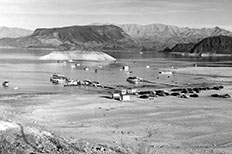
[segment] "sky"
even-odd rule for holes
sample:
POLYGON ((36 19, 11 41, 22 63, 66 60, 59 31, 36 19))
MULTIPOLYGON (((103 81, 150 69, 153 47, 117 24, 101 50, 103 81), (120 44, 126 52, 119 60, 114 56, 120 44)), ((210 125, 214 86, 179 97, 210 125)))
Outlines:
POLYGON ((143 25, 155 23, 158 23, 183 27, 199 28, 206 27, 213 27, 218 26, 232 31, 232 0, 0 0, 0 26, 17 27, 29 29, 33 30, 37 28, 44 28, 59 27, 75 25, 85 25, 94 23, 131 24, 139 24, 143 25))

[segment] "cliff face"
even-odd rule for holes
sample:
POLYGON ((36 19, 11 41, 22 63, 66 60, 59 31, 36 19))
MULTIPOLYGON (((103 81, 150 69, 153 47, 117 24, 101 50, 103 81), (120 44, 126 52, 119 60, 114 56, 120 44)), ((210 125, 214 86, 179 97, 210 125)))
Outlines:
POLYGON ((29 35, 33 33, 33 31, 25 29, 19 28, 14 28, 4 27, 0 27, 0 38, 15 38, 29 35))
POLYGON ((145 26, 133 24, 126 24, 124 25, 119 25, 124 31, 132 37, 137 40, 140 46, 144 46, 150 48, 151 48, 156 45, 156 50, 161 50, 165 48, 166 47, 172 48, 173 47, 177 44, 188 43, 196 43, 203 39, 207 37, 223 35, 228 36, 232 36, 232 32, 222 29, 218 27, 210 28, 206 28, 198 29, 185 27, 185 28, 174 26, 159 24, 143 25, 145 26))
POLYGON ((13 39, 7 38, 0 40, 0 45, 5 46, 10 45, 8 46, 22 47, 31 48, 29 47, 39 48, 43 47, 47 48, 70 49, 92 49, 107 46, 118 46, 122 45, 122 42, 133 42, 129 35, 128 35, 120 28, 116 26, 112 25, 106 25, 96 26, 93 25, 89 26, 75 26, 58 28, 44 29, 36 29, 33 34, 25 37, 13 39))

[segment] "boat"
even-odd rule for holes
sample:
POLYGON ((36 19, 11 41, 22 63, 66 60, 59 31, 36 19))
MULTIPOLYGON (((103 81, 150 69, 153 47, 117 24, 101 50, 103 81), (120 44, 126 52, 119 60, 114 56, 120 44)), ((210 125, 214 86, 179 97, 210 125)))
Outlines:
POLYGON ((88 86, 92 84, 93 83, 89 80, 87 79, 83 81, 82 80, 83 85, 88 86))
POLYGON ((143 79, 139 77, 135 76, 131 77, 129 77, 128 76, 127 81, 134 84, 137 84, 143 81, 143 79))
POLYGON ((102 86, 99 82, 95 81, 94 81, 90 84, 94 87, 102 87, 102 86))
POLYGON ((68 80, 64 86, 79 86, 80 85, 80 81, 74 80, 68 80))
POLYGON ((2 85, 4 87, 8 87, 9 85, 9 80, 8 82, 7 80, 3 82, 2 85))
POLYGON ((64 83, 66 82, 66 79, 56 78, 50 78, 50 81, 55 84, 64 83))
POLYGON ((63 83, 64 83, 68 80, 66 76, 60 74, 54 73, 50 79, 51 82, 56 84, 63 83))
POLYGON ((174 73, 171 71, 160 71, 159 74, 164 75, 172 75, 174 73))

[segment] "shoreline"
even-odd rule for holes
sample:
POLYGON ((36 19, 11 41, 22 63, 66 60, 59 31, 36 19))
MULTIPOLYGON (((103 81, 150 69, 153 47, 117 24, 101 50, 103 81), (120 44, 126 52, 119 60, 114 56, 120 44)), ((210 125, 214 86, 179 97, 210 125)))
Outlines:
POLYGON ((179 55, 183 56, 194 57, 203 57, 201 58, 210 57, 229 57, 227 56, 232 57, 232 54, 219 54, 205 53, 200 54, 198 53, 189 53, 175 52, 169 52, 169 54, 179 55))

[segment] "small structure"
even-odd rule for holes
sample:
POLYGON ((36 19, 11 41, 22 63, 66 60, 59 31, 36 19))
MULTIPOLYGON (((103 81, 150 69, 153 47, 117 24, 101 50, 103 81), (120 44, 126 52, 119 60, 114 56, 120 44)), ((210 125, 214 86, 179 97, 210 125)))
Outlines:
POLYGON ((119 100, 121 100, 121 97, 119 92, 115 92, 113 93, 112 94, 112 99, 119 100))
POLYGON ((124 66, 121 68, 125 71, 129 71, 129 66, 124 66))
POLYGON ((126 94, 127 95, 121 95, 121 101, 130 101, 130 95, 126 94))
POLYGON ((127 90, 125 89, 124 89, 120 91, 120 95, 126 95, 127 94, 127 90))
POLYGON ((138 89, 128 89, 127 92, 128 94, 133 95, 137 93, 138 91, 138 89))
POLYGON ((121 101, 130 101, 130 96, 127 91, 128 90, 124 89, 120 91, 116 91, 112 93, 112 99, 118 100, 121 101))

